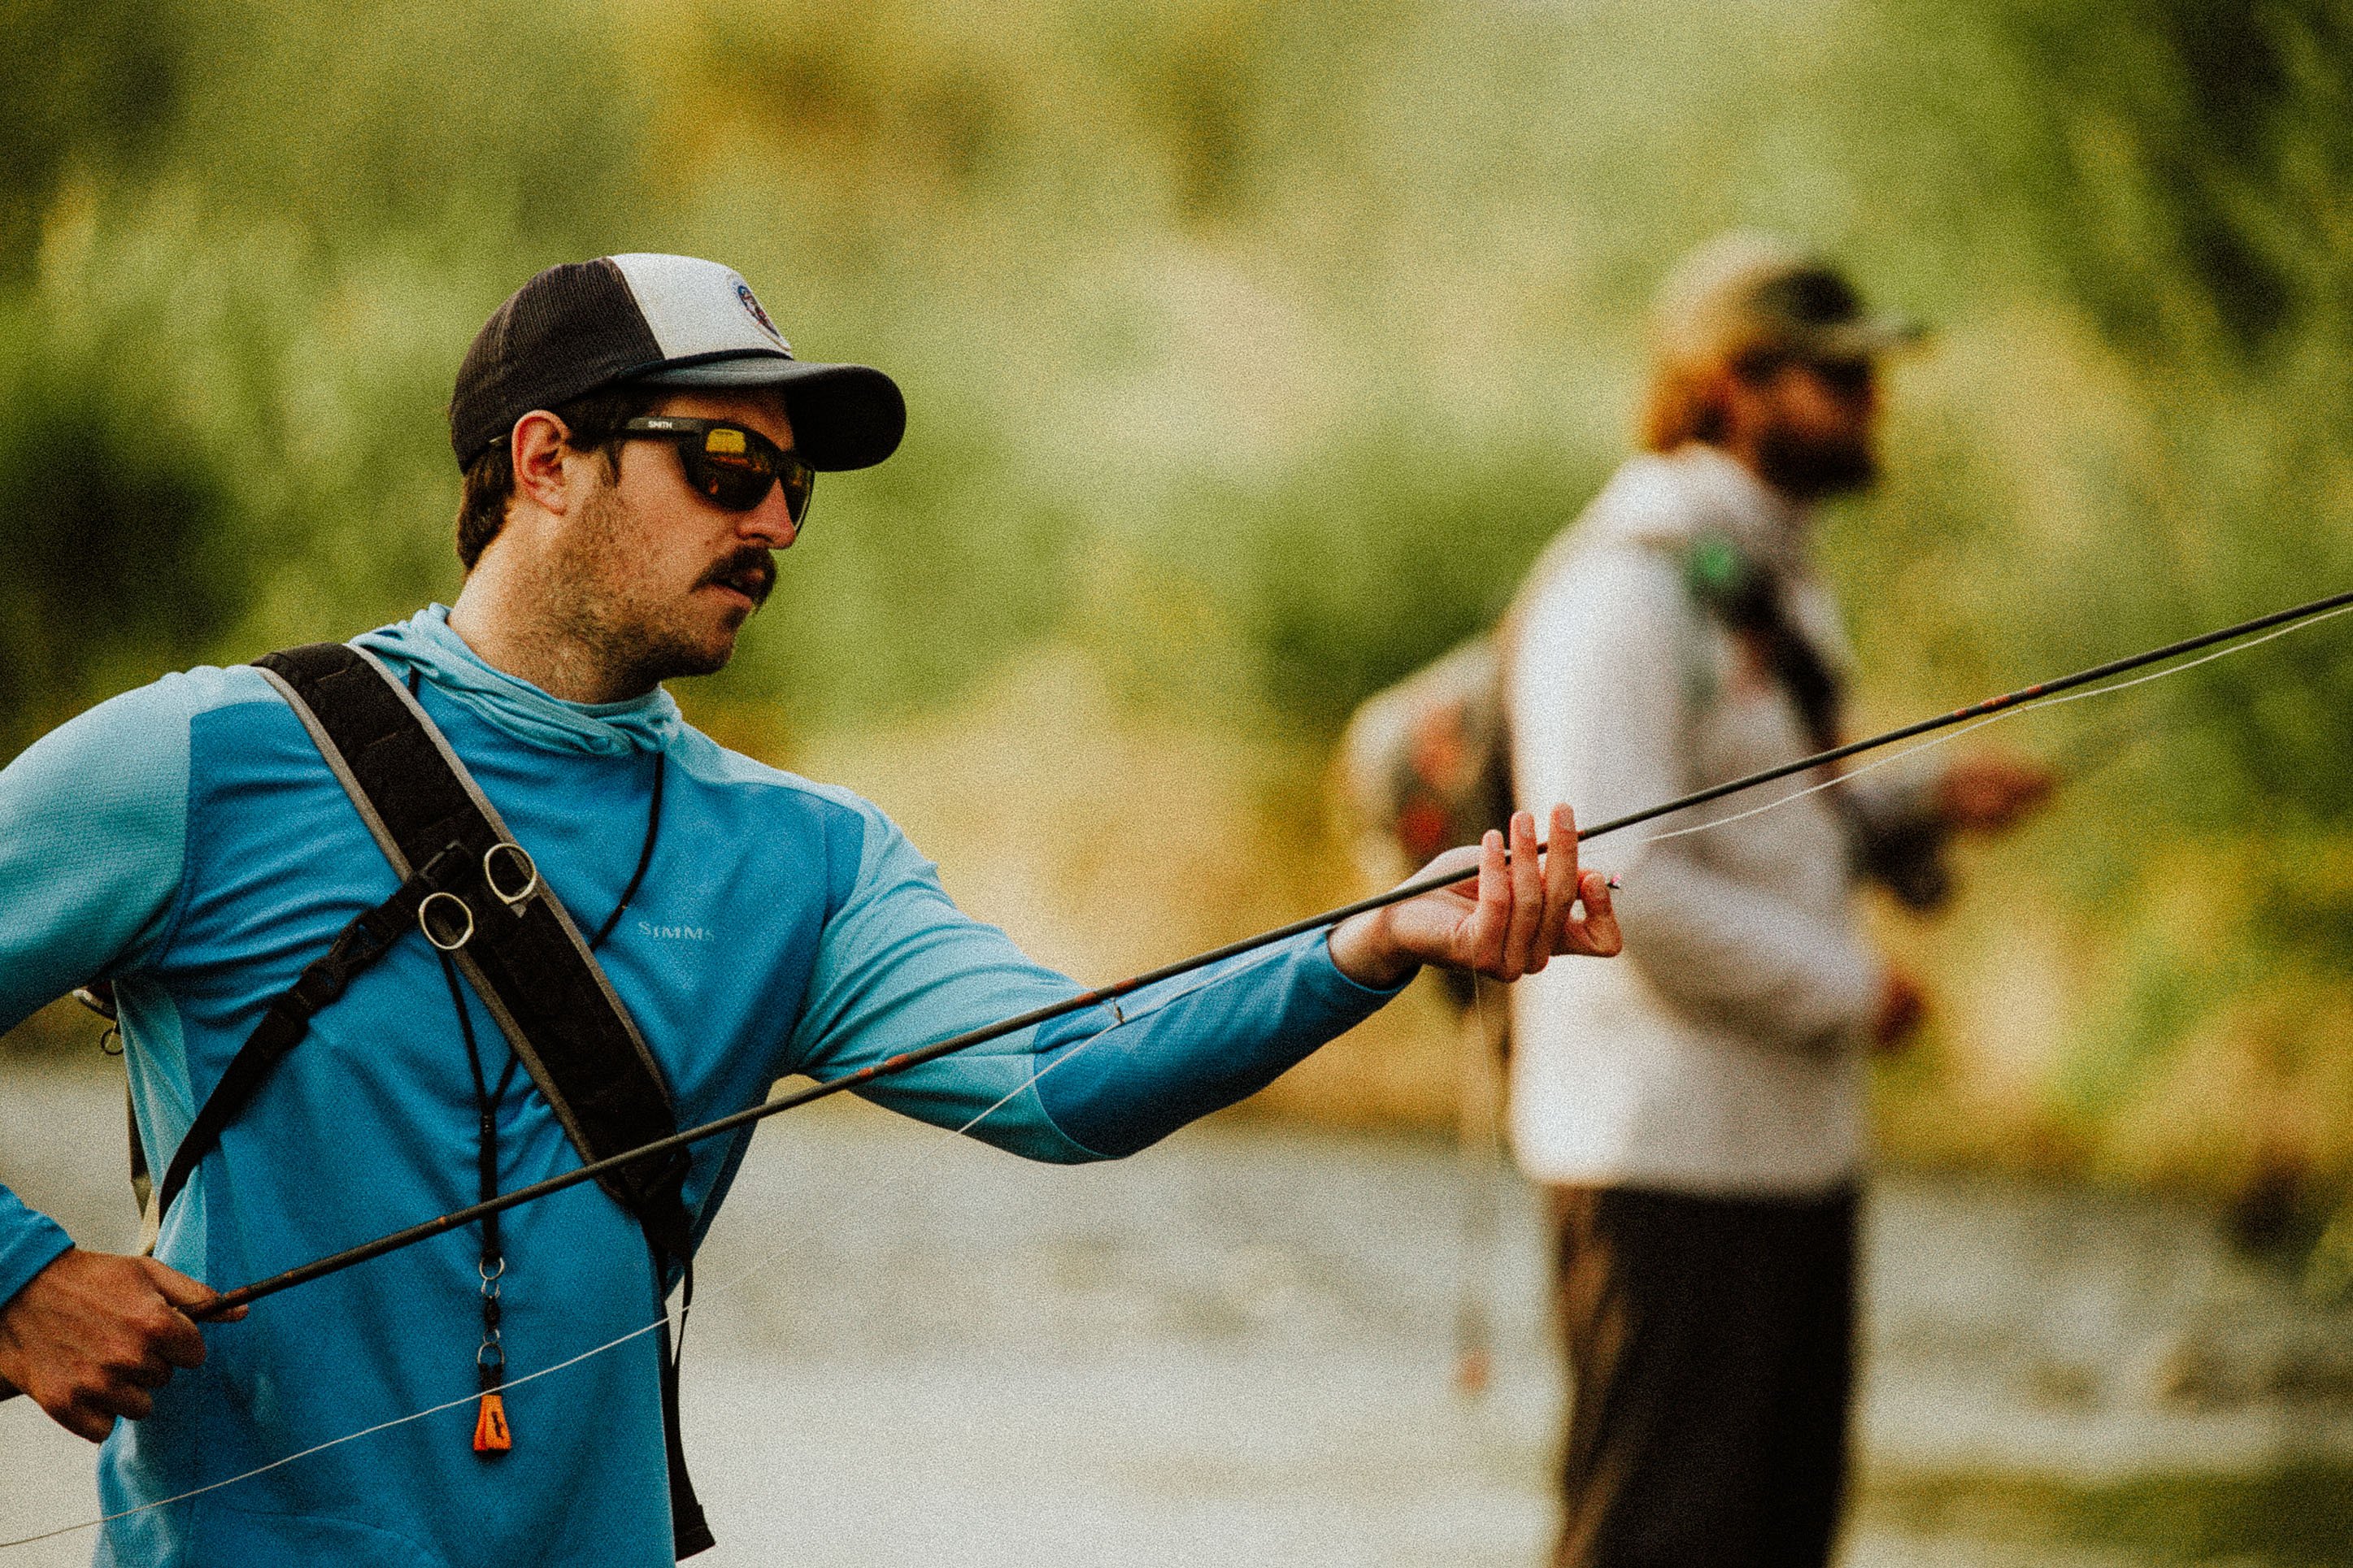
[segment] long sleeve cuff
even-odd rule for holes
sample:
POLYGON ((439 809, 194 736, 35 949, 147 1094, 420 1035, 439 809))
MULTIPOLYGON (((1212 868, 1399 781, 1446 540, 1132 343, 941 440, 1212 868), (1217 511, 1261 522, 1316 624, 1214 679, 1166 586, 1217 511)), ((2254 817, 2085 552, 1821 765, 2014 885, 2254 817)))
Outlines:
POLYGON ((74 1245, 68 1233, 53 1220, 25 1205, 5 1187, 0 1187, 0 1307, 5 1307, 34 1277, 74 1245))
POLYGON ((1403 988, 1378 990, 1358 984, 1337 969, 1323 933, 1314 931, 1275 951, 1275 956, 1250 955, 1232 961, 1206 983, 1189 977, 1139 994, 1123 1007, 1127 1024, 1089 1047, 1103 1031, 1099 1017, 1038 1041, 1038 1093, 1047 1115, 1066 1138, 1095 1154, 1113 1159, 1138 1152, 1188 1122, 1256 1093, 1323 1044, 1375 1013, 1403 988))

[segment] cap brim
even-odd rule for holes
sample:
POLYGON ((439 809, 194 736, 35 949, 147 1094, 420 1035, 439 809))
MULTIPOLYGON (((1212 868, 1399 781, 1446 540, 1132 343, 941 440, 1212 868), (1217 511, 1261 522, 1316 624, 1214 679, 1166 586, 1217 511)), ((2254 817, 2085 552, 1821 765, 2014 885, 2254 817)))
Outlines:
POLYGON ((860 468, 881 463, 895 451, 904 434, 906 415, 903 397, 894 382, 881 371, 862 365, 806 362, 757 353, 678 365, 634 379, 666 386, 739 390, 773 387, 782 390, 793 428, 793 449, 814 468, 831 471, 860 468))
POLYGON ((1824 358, 1861 358, 1898 352, 1921 345, 1930 331, 1925 324, 1909 317, 1883 316, 1853 321, 1821 329, 1813 351, 1824 358))

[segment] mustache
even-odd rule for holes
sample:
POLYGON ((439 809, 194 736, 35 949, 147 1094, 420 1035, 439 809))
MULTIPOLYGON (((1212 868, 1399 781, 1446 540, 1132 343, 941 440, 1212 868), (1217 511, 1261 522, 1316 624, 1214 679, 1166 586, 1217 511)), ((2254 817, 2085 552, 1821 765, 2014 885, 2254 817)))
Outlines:
POLYGON ((776 571, 773 552, 755 546, 745 546, 723 558, 705 572, 696 585, 727 585, 751 596, 756 607, 764 605, 776 585, 776 571))

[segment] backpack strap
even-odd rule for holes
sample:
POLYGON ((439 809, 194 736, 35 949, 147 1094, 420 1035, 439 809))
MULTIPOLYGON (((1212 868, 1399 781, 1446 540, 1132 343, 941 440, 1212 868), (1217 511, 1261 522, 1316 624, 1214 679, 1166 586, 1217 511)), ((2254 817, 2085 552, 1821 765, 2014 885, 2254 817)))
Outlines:
MULTIPOLYGON (((419 917, 422 904, 447 885, 463 885, 458 871, 461 847, 452 842, 408 877, 392 897, 352 921, 336 935, 326 952, 304 967, 295 984, 270 1000, 261 1020, 226 1068, 189 1126, 144 1211, 142 1250, 153 1253, 164 1215, 203 1159, 216 1147, 222 1131, 236 1120, 280 1062, 302 1040, 316 1012, 339 998, 355 975, 379 959, 419 917)), ((143 1172, 134 1168, 134 1191, 143 1172)))
MULTIPOLYGON (((1841 744, 1844 682, 1832 666, 1793 621, 1785 604, 1780 577, 1720 535, 1707 534, 1693 542, 1683 559, 1686 585, 1694 601, 1728 630, 1748 638, 1799 713, 1812 749, 1824 752, 1841 744)), ((1875 821, 1850 792, 1839 790, 1826 797, 1847 838, 1852 863, 1860 873, 1883 884, 1906 907, 1921 910, 1936 907, 1949 892, 1950 879, 1941 851, 1946 831, 1931 820, 1875 821)))
MULTIPOLYGON (((253 662, 300 718, 403 884, 390 900, 355 919, 270 1006, 198 1114, 158 1191, 151 1228, 272 1069, 302 1038, 311 1016, 413 926, 457 963, 551 1107, 585 1164, 673 1134, 678 1126, 669 1088, 657 1062, 575 923, 416 698, 371 654, 345 644, 316 644, 267 655, 253 662)), ((690 1158, 683 1151, 628 1165, 598 1182, 641 1226, 652 1254, 658 1294, 671 1267, 690 1275, 694 1226, 681 1197, 690 1158)), ((664 1321, 662 1399, 676 1554, 682 1559, 715 1544, 685 1469, 679 1433, 676 1366, 664 1321)))
POLYGON ((1785 605, 1779 575, 1719 534, 1706 534, 1692 542, 1683 560, 1686 585, 1694 599, 1729 630, 1753 640, 1765 664, 1795 705, 1814 751, 1829 750, 1840 743, 1843 684, 1836 671, 1791 620, 1785 605))

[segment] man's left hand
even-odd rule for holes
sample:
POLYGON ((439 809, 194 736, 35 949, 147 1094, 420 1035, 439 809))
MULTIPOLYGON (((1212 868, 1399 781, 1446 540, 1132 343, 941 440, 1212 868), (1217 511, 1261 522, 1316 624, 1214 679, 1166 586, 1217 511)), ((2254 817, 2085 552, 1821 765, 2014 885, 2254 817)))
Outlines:
POLYGON ((1504 834, 1490 829, 1480 847, 1454 849, 1430 862, 1415 878, 1458 868, 1466 874, 1463 883, 1352 918, 1333 929, 1328 940, 1334 962, 1350 979, 1379 990, 1400 984, 1423 963, 1466 970, 1506 983, 1542 970, 1556 953, 1614 957, 1623 947, 1606 876, 1597 871, 1580 874, 1573 812, 1565 805, 1553 809, 1546 848, 1540 854, 1534 815, 1520 811, 1511 820, 1507 858, 1504 834))
POLYGON ((2000 754, 1966 759, 1949 766, 1937 783, 1936 806, 1950 827, 1989 834, 2007 828, 2042 805, 2052 791, 2056 780, 2048 769, 2031 762, 2000 754))

